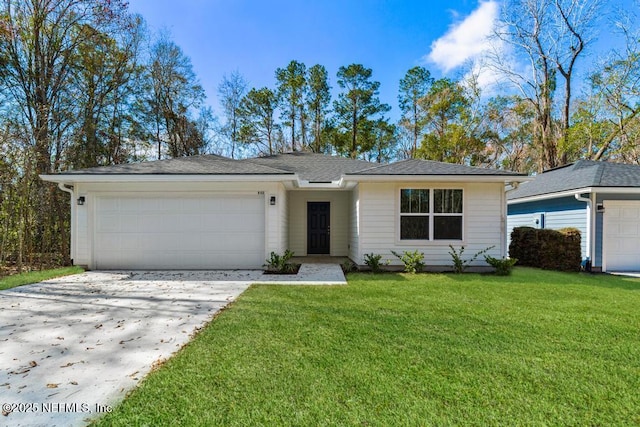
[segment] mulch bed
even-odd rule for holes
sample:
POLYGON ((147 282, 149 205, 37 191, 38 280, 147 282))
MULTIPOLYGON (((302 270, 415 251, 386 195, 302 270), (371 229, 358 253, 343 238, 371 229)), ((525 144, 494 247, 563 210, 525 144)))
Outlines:
POLYGON ((268 269, 264 270, 264 274, 271 275, 297 275, 299 270, 301 266, 301 264, 288 264, 292 266, 292 270, 285 272, 283 272, 275 270, 270 270, 268 269))

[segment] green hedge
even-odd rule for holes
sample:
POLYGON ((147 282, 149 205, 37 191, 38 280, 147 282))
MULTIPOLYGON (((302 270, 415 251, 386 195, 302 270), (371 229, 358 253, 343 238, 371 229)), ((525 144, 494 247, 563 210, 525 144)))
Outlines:
POLYGON ((544 229, 537 229, 530 227, 515 227, 511 234, 511 242, 509 248, 509 257, 518 259, 518 265, 534 267, 550 270, 565 271, 580 271, 581 265, 581 241, 580 230, 573 228, 566 228, 558 230, 544 229))

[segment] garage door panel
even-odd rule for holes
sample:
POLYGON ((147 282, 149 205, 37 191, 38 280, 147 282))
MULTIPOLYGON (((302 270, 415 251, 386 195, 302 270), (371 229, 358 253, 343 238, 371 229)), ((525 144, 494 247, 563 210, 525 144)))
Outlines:
MULTIPOLYGON (((245 251, 248 252, 254 252, 262 248, 262 245, 252 240, 255 240, 255 235, 250 235, 232 236, 230 235, 222 239, 225 251, 228 251, 237 253, 245 251)), ((211 237, 212 240, 216 237, 211 237)))
POLYGON ((127 197, 103 196, 96 200, 94 259, 96 268, 175 269, 239 268, 258 268, 263 264, 265 239, 264 224, 264 195, 209 195, 201 197, 182 197, 175 195, 148 197, 133 196, 127 197))
POLYGON ((603 220, 603 242, 604 266, 607 271, 640 271, 640 201, 604 201, 605 210, 603 220))
POLYGON ((186 213, 181 215, 176 218, 178 225, 178 229, 183 232, 187 233, 203 231, 209 227, 208 223, 204 220, 206 215, 200 214, 190 214, 186 213))
POLYGON ((120 242, 121 242, 121 239, 119 235, 105 235, 102 240, 101 243, 102 246, 105 251, 116 251, 122 246, 120 242))
POLYGON ((105 233, 108 232, 116 232, 120 231, 120 221, 117 217, 110 215, 104 215, 102 220, 98 222, 97 227, 97 231, 105 233))
POLYGON ((636 236, 639 234, 638 231, 639 228, 637 223, 630 223, 626 222, 624 223, 620 223, 617 228, 618 234, 618 236, 628 236, 626 235, 636 236))
POLYGON ((622 239, 617 242, 616 248, 618 256, 622 255, 626 255, 628 252, 633 253, 638 250, 638 244, 632 239, 622 239), (622 252, 622 254, 619 253, 622 252))

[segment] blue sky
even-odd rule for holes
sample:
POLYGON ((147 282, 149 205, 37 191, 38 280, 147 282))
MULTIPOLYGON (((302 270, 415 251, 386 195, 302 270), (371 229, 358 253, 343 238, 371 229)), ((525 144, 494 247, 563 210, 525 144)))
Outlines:
MULTIPOLYGON (((275 68, 286 66, 293 58, 308 65, 321 64, 327 68, 334 94, 338 91, 335 75, 340 66, 358 62, 373 70, 373 78, 381 83, 380 99, 393 107, 389 115, 395 121, 399 116, 397 101, 398 82, 409 68, 418 65, 426 66, 435 77, 459 77, 464 71, 463 61, 477 55, 482 36, 491 29, 493 18, 499 9, 499 0, 425 0, 421 1, 383 0, 352 1, 346 0, 297 1, 281 0, 267 1, 243 0, 130 0, 130 10, 143 16, 152 31, 167 29, 175 41, 191 59, 194 69, 207 95, 207 102, 218 113, 217 88, 223 76, 237 70, 245 77, 251 87, 275 87, 275 68)), ((601 49, 611 43, 609 37, 601 35, 598 43, 601 49)), ((607 2, 607 8, 613 3, 624 5, 634 0, 615 0, 607 2)), ((584 61, 595 61, 595 54, 584 61)))

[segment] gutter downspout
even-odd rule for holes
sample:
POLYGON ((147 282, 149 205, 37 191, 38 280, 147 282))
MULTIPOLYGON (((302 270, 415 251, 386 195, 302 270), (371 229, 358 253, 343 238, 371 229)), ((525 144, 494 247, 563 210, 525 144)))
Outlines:
POLYGON ((508 248, 507 247, 507 213, 507 193, 508 189, 505 187, 501 193, 501 249, 500 254, 503 259, 507 257, 508 248))
POLYGON ((60 182, 57 187, 62 191, 67 192, 70 196, 70 257, 72 265, 75 257, 75 234, 74 229, 75 223, 76 207, 74 201, 74 190, 73 186, 68 186, 64 183, 60 182))
POLYGON ((592 221, 593 204, 591 198, 582 197, 580 194, 575 194, 574 196, 576 200, 587 203, 587 216, 586 227, 587 231, 586 240, 587 241, 586 248, 586 257, 591 261, 592 267, 594 262, 593 255, 594 254, 593 247, 592 236, 593 238, 593 219, 592 221))

